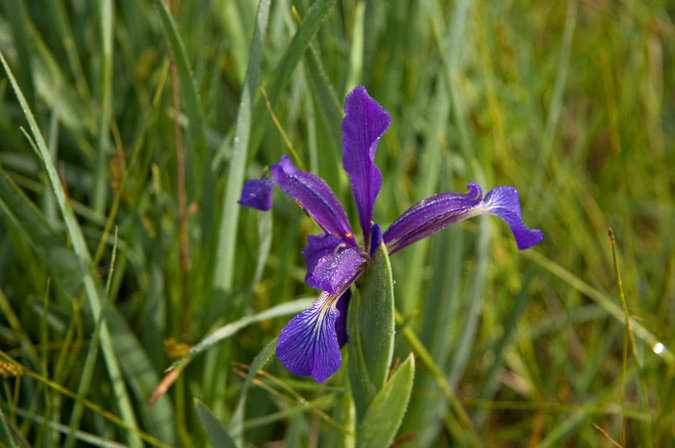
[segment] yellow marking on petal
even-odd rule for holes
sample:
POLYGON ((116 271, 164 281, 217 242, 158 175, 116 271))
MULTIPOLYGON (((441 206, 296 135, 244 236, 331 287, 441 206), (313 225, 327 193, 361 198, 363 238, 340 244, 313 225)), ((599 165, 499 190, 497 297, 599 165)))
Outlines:
POLYGON ((300 209, 304 210, 304 208, 301 200, 300 199, 296 199, 295 201, 297 205, 298 205, 300 209))
POLYGON ((344 243, 339 243, 335 248, 333 252, 335 255, 341 249, 346 247, 346 244, 344 243))

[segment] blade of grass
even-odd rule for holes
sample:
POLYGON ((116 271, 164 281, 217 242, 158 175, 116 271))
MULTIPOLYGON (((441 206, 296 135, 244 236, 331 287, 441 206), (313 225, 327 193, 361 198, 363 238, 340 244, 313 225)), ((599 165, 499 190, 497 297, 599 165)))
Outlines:
MULTIPOLYGON (((497 389, 499 382, 498 373, 503 366, 508 344, 512 339, 517 329, 518 320, 524 311, 530 297, 528 293, 528 286, 534 274, 533 269, 528 269, 523 276, 523 281, 520 293, 516 296, 510 311, 505 316, 503 323, 503 332, 491 350, 495 355, 495 359, 490 365, 484 378, 480 394, 481 399, 488 399, 494 395, 497 389)), ((479 411, 475 416, 476 422, 482 423, 487 416, 485 412, 479 411)))
POLYGON ((23 88, 27 101, 31 106, 35 106, 35 90, 32 77, 33 72, 28 35, 26 28, 25 11, 25 4, 21 1, 11 2, 7 4, 9 11, 9 19, 12 23, 12 29, 14 32, 14 40, 18 56, 18 71, 17 76, 20 84, 23 88))
MULTIPOLYGON (((48 324, 49 305, 48 307, 51 284, 51 279, 48 278, 42 302, 42 311, 40 315, 40 343, 42 347, 49 347, 48 324)), ((41 424, 40 435, 45 437, 43 442, 45 446, 55 445, 58 436, 46 425, 46 420, 41 424)), ((54 406, 55 397, 51 390, 44 394, 44 415, 49 415, 55 411, 54 406)), ((49 350, 43 349, 41 352, 41 374, 48 378, 52 375, 49 369, 49 350)))
MULTIPOLYGON (((318 105, 320 114, 324 121, 326 128, 329 132, 333 143, 332 148, 339 152, 340 148, 339 143, 342 137, 341 124, 343 117, 342 106, 338 99, 334 89, 327 76, 315 45, 311 43, 310 51, 306 53, 305 60, 307 69, 311 82, 312 89, 318 105)), ((310 155, 310 166, 314 163, 318 170, 318 160, 314 161, 310 155)), ((319 172, 313 168, 312 172, 319 172)))
POLYGON ((113 69, 112 65, 113 53, 113 27, 115 18, 112 0, 104 0, 97 2, 98 8, 101 46, 100 57, 101 63, 99 68, 100 102, 100 114, 98 126, 98 135, 94 188, 92 202, 92 207, 97 214, 105 215, 109 178, 108 174, 110 146, 109 142, 110 118, 112 111, 112 81, 113 69))
MULTIPOLYGON (((625 317, 620 306, 616 305, 607 295, 596 289, 583 280, 554 261, 535 251, 523 251, 522 255, 532 260, 582 293, 587 296, 596 303, 610 315, 625 325, 625 317)), ((661 342, 648 330, 641 324, 634 319, 631 319, 631 327, 635 336, 644 341, 652 351, 664 361, 670 368, 675 367, 675 359, 670 349, 661 342)))
MULTIPOLYGON (((479 231, 476 252, 476 265, 469 291, 464 289, 468 296, 468 308, 465 312, 466 317, 464 327, 458 338, 458 345, 454 351, 448 381, 451 387, 456 387, 463 375, 476 339, 483 301, 485 293, 485 287, 490 256, 490 217, 484 216, 479 219, 479 231)), ((484 177, 479 175, 479 183, 484 183, 484 177)), ((475 171, 480 171, 476 166, 475 171)))
POLYGON ((455 4, 451 26, 446 27, 441 21, 443 17, 438 0, 430 0, 428 6, 432 23, 432 29, 443 65, 445 81, 447 83, 452 103, 452 114, 457 128, 460 151, 467 162, 474 157, 473 145, 469 133, 464 100, 460 83, 460 60, 462 51, 465 47, 465 38, 464 34, 465 24, 470 23, 468 16, 472 2, 471 0, 460 0, 455 4), (445 36, 446 30, 449 34, 445 36))
MULTIPOLYGON (((428 142, 421 157, 421 169, 416 184, 415 195, 417 199, 429 197, 436 193, 441 172, 438 168, 443 163, 442 150, 438 136, 443 132, 447 122, 450 110, 450 106, 447 96, 447 89, 442 82, 438 84, 434 97, 434 102, 426 131, 428 142)), ((423 287, 424 271, 427 264, 429 249, 431 242, 425 239, 410 247, 406 256, 407 269, 399 275, 404 277, 401 282, 403 291, 398 300, 398 305, 403 313, 408 316, 420 307, 421 295, 417 293, 423 287)), ((431 310, 435 309, 437 303, 431 303, 424 309, 431 310)), ((439 296, 431 296, 433 301, 447 299, 439 296)), ((427 332, 434 328, 443 328, 445 327, 425 326, 427 332)), ((430 311, 437 317, 439 315, 434 311, 430 311)), ((435 352, 434 348, 430 347, 431 352, 435 352)), ((414 403, 415 399, 410 400, 414 403)))
POLYGON ((12 436, 6 421, 1 406, 0 409, 0 443, 2 446, 6 446, 10 448, 15 448, 16 446, 15 442, 12 436))
MULTIPOLYGON (((624 314, 625 328, 625 333, 622 362, 622 383, 625 390, 626 383, 626 366, 628 345, 630 345, 631 352, 636 372, 636 379, 638 388, 641 392, 640 396, 642 409, 645 414, 649 416, 649 405, 647 402, 647 391, 643 377, 643 369, 638 356, 637 348, 631 325, 631 321, 627 303, 624 293, 614 235, 613 231, 610 227, 609 232, 609 236, 611 240, 614 266, 622 309, 624 314)), ((643 431, 643 441, 647 447, 653 447, 651 419, 646 419, 643 431)), ((625 435, 625 419, 622 423, 620 442, 624 445, 626 444, 625 435)), ((622 404, 625 409, 625 393, 622 393, 622 404)))
POLYGON ((253 418, 244 422, 244 429, 250 429, 273 423, 280 420, 285 419, 294 415, 315 409, 320 410, 321 407, 335 402, 339 394, 332 392, 307 402, 302 402, 296 405, 261 417, 253 418))
POLYGON ((276 348, 277 338, 275 338, 266 345, 263 349, 256 357, 250 367, 240 392, 236 407, 229 424, 229 433, 235 440, 238 447, 244 447, 244 433, 243 428, 245 407, 248 390, 259 370, 265 367, 272 357, 276 348))
MULTIPOLYGON (((126 445, 97 436, 97 435, 78 430, 74 433, 74 437, 78 440, 86 443, 92 446, 108 448, 124 448, 126 445)), ((63 434, 69 434, 69 427, 54 421, 48 420, 40 416, 22 409, 20 408, 14 409, 18 415, 26 419, 30 419, 40 424, 44 424, 51 429, 61 432, 63 434)), ((5 406, 0 406, 0 415, 1 413, 1 409, 5 406)))
POLYGON ((296 314, 310 307, 314 299, 306 298, 308 299, 299 299, 275 306, 253 316, 247 317, 243 317, 219 328, 190 349, 187 355, 172 363, 170 367, 166 369, 166 374, 154 391, 148 401, 148 405, 152 406, 156 400, 163 396, 168 389, 176 380, 180 372, 185 369, 194 358, 211 348, 216 344, 229 338, 244 328, 258 322, 282 316, 296 314))
POLYGON ((570 0, 568 4, 567 14, 560 52, 553 92, 551 98, 549 111, 546 123, 546 127, 536 169, 534 169, 533 191, 541 191, 544 177, 547 171, 546 166, 552 150, 557 127, 562 109, 564 94, 569 70, 571 49, 576 26, 577 12, 578 9, 576 0, 570 0))
MULTIPOLYGON (((296 32, 281 58, 279 64, 267 83, 267 90, 271 106, 274 107, 279 99, 282 91, 288 84, 295 68, 313 39, 319 28, 326 18, 330 10, 337 0, 318 0, 312 4, 311 8, 296 32)), ((253 123, 260 123, 252 131, 250 146, 254 152, 258 147, 266 127, 262 124, 267 111, 264 100, 260 99, 256 102, 253 114, 253 123)))
MULTIPOLYGON (((81 274, 74 255, 59 238, 36 208, 0 167, 0 212, 11 225, 15 226, 43 259, 47 260, 52 278, 71 294, 77 294, 81 286, 81 274)), ((141 400, 149 396, 159 379, 149 359, 121 316, 112 306, 107 308, 106 320, 115 341, 114 349, 117 356, 125 358, 128 362, 123 363, 121 367, 134 393, 141 400)), ((175 436, 175 430, 171 423, 173 412, 171 404, 165 397, 160 405, 150 410, 141 407, 139 411, 145 421, 161 439, 171 444, 175 436)), ((26 338, 27 347, 23 349, 35 359, 35 366, 39 363, 30 341, 26 338)))
POLYGON ((206 405, 201 401, 195 398, 194 403, 202 428, 206 434, 211 446, 215 447, 232 448, 237 448, 234 442, 222 425, 222 424, 206 405))
MULTIPOLYGON (((100 336, 102 325, 104 321, 104 313, 106 304, 103 304, 96 320, 96 323, 82 371, 77 392, 77 396, 81 399, 86 396, 90 386, 94 371, 95 363, 97 358, 100 345, 100 336)), ((79 428, 84 408, 83 404, 81 400, 77 400, 73 407, 70 418, 69 424, 70 432, 63 446, 66 448, 70 448, 74 446, 76 441, 75 437, 75 433, 79 428)), ((114 243, 108 276, 106 283, 106 297, 110 292, 110 285, 115 266, 115 260, 117 253, 118 232, 116 227, 114 243)))
MULTIPOLYGON (((270 2, 266 0, 260 0, 258 7, 255 28, 250 48, 249 59, 241 95, 236 121, 232 156, 229 167, 218 232, 215 256, 213 294, 210 305, 214 318, 220 315, 223 308, 225 297, 231 291, 234 266, 234 253, 236 246, 239 217, 239 207, 237 203, 243 183, 252 122, 252 110, 258 85, 258 80, 269 16, 270 2)), ((224 140, 223 147, 227 144, 224 140)))
POLYGON ((342 96, 345 97, 349 91, 361 83, 363 66, 364 52, 364 33, 366 2, 363 0, 359 0, 356 5, 354 21, 353 23, 351 45, 349 55, 349 64, 345 89, 342 96))
POLYGON ((244 328, 261 321, 283 316, 296 314, 310 307, 314 299, 310 298, 303 298, 280 304, 255 315, 247 317, 243 317, 216 330, 208 336, 192 347, 187 355, 176 361, 166 370, 169 372, 176 369, 183 370, 194 358, 207 350, 215 344, 229 338, 244 328))
POLYGON ((202 104, 196 82, 183 41, 181 37, 174 19, 163 0, 154 0, 154 4, 159 14, 163 28, 168 38, 171 49, 175 58, 183 94, 186 100, 186 110, 187 114, 190 119, 190 127, 191 131, 195 137, 197 144, 202 148, 205 144, 205 122, 202 110, 202 104))
MULTIPOLYGON (((482 446, 480 439, 468 415, 456 396, 452 388, 446 379, 444 374, 432 358, 429 352, 413 330, 408 326, 404 326, 402 330, 404 336, 421 364, 427 368, 436 381, 442 392, 445 398, 455 414, 455 418, 463 431, 462 433, 454 433, 453 436, 458 441, 464 440, 471 446, 477 447, 482 446)), ((400 326, 404 321, 403 316, 396 310, 396 321, 400 326)))
MULTIPOLYGON (((45 141, 26 100, 12 73, 1 51, 0 60, 9 79, 15 94, 21 105, 25 116, 35 140, 34 148, 47 174, 48 179, 56 197, 58 205, 66 226, 80 270, 89 304, 94 318, 101 312, 102 294, 91 272, 92 267, 91 258, 79 225, 67 200, 61 183, 45 141)), ((101 341, 107 368, 112 384, 117 403, 123 419, 128 426, 134 429, 138 428, 135 416, 121 373, 117 359, 114 352, 113 345, 107 325, 104 323, 101 332, 101 341)), ((142 446, 141 441, 135 433, 130 433, 129 441, 132 446, 142 446)), ((27 138, 33 143, 32 139, 26 134, 27 138)))
MULTIPOLYGON (((138 429, 129 426, 119 417, 98 405, 88 400, 79 398, 77 394, 57 383, 27 368, 19 363, 0 349, 0 358, 5 361, 17 371, 17 375, 24 375, 34 379, 40 383, 74 400, 80 400, 90 410, 100 415, 104 418, 112 422, 131 433, 133 432, 136 437, 152 445, 165 448, 170 446, 158 440, 152 436, 138 429)), ((12 410, 18 414, 19 409, 17 408, 12 410)))

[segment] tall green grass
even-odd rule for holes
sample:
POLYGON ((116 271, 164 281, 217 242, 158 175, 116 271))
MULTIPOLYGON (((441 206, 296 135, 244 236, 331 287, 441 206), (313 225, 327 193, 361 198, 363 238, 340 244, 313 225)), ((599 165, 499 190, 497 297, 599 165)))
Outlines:
POLYGON ((0 446, 225 446, 285 441, 286 446, 353 446, 355 425, 345 366, 324 385, 288 373, 274 357, 274 340, 287 321, 319 294, 304 284, 304 262, 300 251, 315 228, 292 201, 278 194, 271 214, 236 206, 243 180, 259 176, 289 150, 279 130, 284 131, 304 165, 327 180, 357 223, 348 177, 341 169, 341 121, 344 96, 359 83, 392 114, 392 125, 379 144, 377 162, 384 179, 373 216, 384 228, 413 203, 439 191, 463 191, 470 179, 486 187, 511 184, 519 190, 525 223, 545 233, 542 244, 519 253, 505 224, 490 218, 464 222, 392 257, 398 315, 394 364, 415 352, 415 383, 398 439, 405 446, 611 446, 674 446, 675 245, 673 239, 675 176, 675 46, 672 1, 616 2, 356 1, 191 2, 50 0, 0 2, 0 275, 0 446), (629 343, 608 229, 613 228, 625 303, 636 348, 629 343), (186 171, 187 234, 181 235, 177 169, 186 171), (181 110, 174 110, 170 56, 175 63, 181 110), (183 130, 184 166, 177 166, 175 125, 183 130), (188 247, 189 267, 179 256, 188 247))

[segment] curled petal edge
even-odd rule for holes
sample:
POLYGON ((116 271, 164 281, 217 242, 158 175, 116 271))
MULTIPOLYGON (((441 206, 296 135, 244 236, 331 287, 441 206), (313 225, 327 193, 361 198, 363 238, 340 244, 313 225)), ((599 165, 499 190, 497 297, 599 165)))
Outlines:
POLYGON ((246 182, 243 187, 241 197, 238 204, 264 211, 269 211, 272 207, 272 194, 274 186, 274 181, 267 179, 253 179, 246 182))
POLYGON ((331 235, 324 234, 319 236, 308 236, 308 244, 302 252, 307 264, 307 272, 305 280, 308 285, 328 292, 332 294, 338 294, 340 290, 354 275, 362 264, 366 262, 360 251, 347 245, 340 239, 331 235))

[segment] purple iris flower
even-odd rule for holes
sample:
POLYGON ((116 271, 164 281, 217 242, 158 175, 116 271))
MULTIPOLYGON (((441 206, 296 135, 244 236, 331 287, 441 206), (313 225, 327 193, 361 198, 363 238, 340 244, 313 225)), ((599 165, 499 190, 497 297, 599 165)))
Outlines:
POLYGON ((523 250, 539 243, 543 237, 542 231, 527 228, 522 221, 518 192, 515 188, 507 186, 494 188, 483 197, 481 188, 473 182, 468 183, 468 193, 441 193, 420 201, 405 212, 382 234, 377 224, 372 221, 373 205, 382 184, 382 176, 374 161, 378 141, 390 124, 391 119, 386 110, 370 97, 362 85, 348 93, 345 104, 345 117, 342 124, 343 138, 343 167, 350 177, 363 236, 363 246, 358 244, 344 209, 331 188, 319 177, 311 173, 297 170, 287 155, 282 156, 281 161, 271 167, 272 180, 260 179, 246 181, 239 204, 267 211, 272 207, 271 193, 276 184, 310 215, 323 231, 320 235, 308 237, 308 244, 302 252, 307 264, 306 284, 323 291, 311 307, 292 319, 283 329, 277 342, 277 357, 287 369, 297 375, 312 375, 319 384, 335 373, 341 364, 340 348, 347 340, 345 325, 347 305, 351 296, 349 288, 367 268, 377 244, 385 244, 388 252, 392 254, 417 241, 460 221, 477 215, 490 214, 500 217, 509 225, 519 248, 523 250))

